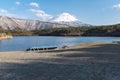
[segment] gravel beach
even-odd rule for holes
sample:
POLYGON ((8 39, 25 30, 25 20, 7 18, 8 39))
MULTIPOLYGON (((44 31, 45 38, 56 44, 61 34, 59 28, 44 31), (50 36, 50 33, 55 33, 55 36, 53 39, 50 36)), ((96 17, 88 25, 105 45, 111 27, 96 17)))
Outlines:
POLYGON ((33 52, 20 51, 12 52, 0 52, 0 80, 120 80, 120 45, 119 43, 105 42, 91 42, 87 43, 82 43, 71 46, 67 46, 69 47, 59 49, 47 51, 33 52))

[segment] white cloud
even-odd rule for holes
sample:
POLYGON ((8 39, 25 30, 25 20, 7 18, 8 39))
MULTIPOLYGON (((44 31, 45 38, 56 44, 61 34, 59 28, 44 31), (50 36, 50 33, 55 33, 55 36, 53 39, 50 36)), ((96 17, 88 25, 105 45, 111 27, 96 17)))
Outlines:
POLYGON ((12 14, 8 12, 8 11, 4 9, 0 9, 0 15, 3 16, 9 16, 12 17, 17 15, 13 14, 12 14))
POLYGON ((53 18, 53 16, 46 13, 42 10, 35 9, 31 9, 28 11, 34 12, 36 16, 43 19, 44 20, 48 20, 52 18, 53 18))
POLYGON ((19 2, 15 2, 16 5, 20 5, 22 3, 19 2))
POLYGON ((27 14, 16 14, 12 13, 5 9, 0 8, 0 16, 5 16, 17 18, 24 19, 29 19, 27 14), (27 16, 26 17, 26 15, 27 15, 27 16))
POLYGON ((3 9, 0 9, 0 14, 5 13, 7 13, 7 10, 3 9))
POLYGON ((114 5, 113 8, 114 9, 120 9, 120 4, 116 4, 118 5, 114 5))
POLYGON ((35 2, 31 2, 29 5, 35 7, 39 8, 37 7, 39 7, 39 4, 35 2))
POLYGON ((0 16, 10 16, 11 18, 12 14, 8 13, 8 11, 4 9, 0 9, 0 16))

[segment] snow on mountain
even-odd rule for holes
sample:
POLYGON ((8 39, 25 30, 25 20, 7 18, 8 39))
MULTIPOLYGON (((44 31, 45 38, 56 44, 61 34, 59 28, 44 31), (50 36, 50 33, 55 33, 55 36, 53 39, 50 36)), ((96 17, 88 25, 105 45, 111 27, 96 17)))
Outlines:
POLYGON ((23 29, 28 30, 41 29, 55 28, 65 27, 69 27, 66 25, 56 23, 44 22, 42 22, 38 20, 29 20, 21 19, 13 18, 5 16, 0 16, 0 28, 13 30, 14 29, 23 29))
POLYGON ((72 15, 68 13, 63 13, 59 15, 58 16, 53 18, 50 20, 48 21, 53 22, 63 24, 65 24, 71 26, 76 26, 74 27, 81 26, 91 26, 88 24, 82 23, 82 22, 77 19, 77 18, 72 15))
POLYGON ((53 19, 52 21, 55 22, 64 22, 62 21, 66 22, 77 21, 79 20, 77 19, 73 16, 68 13, 63 13, 54 18, 53 19))

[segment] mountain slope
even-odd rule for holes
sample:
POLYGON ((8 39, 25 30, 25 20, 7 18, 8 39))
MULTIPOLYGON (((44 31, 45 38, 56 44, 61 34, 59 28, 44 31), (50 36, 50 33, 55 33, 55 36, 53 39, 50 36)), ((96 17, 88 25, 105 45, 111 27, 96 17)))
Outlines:
POLYGON ((73 16, 68 13, 63 13, 61 14, 56 17, 55 17, 49 21, 55 23, 53 22, 57 23, 64 24, 71 26, 76 26, 74 27, 81 26, 91 26, 88 24, 83 23, 73 16))
POLYGON ((14 29, 22 29, 29 30, 42 29, 54 28, 67 27, 69 26, 65 25, 64 25, 56 23, 44 22, 42 22, 38 20, 28 20, 13 18, 5 16, 0 16, 0 28, 13 30, 14 29))

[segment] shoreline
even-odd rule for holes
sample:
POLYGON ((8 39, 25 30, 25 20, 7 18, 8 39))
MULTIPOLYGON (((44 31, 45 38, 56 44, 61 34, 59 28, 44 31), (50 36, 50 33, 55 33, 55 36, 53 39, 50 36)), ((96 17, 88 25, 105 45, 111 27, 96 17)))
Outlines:
POLYGON ((12 38, 12 36, 10 35, 8 35, 4 34, 6 35, 1 35, 0 38, 0 40, 12 38))
MULTIPOLYGON (((64 46, 56 48, 58 49, 48 50, 40 50, 44 52, 47 51, 61 50, 67 49, 70 48, 68 49, 72 48, 81 47, 79 46, 85 47, 94 45, 99 44, 104 44, 111 43, 113 42, 100 41, 96 41, 92 42, 86 42, 78 43, 73 45, 67 46, 69 45, 64 45, 67 47, 63 48, 64 46)), ((6 53, 6 52, 8 53, 11 52, 9 53, 14 52, 29 52, 29 51, 23 50, 20 50, 16 51, 0 51, 0 53, 6 53)), ((32 52, 40 52, 38 51, 30 51, 32 52)))
POLYGON ((16 53, 19 52, 17 53, 22 52, 32 52, 30 53, 41 52, 51 51, 62 50, 68 49, 81 48, 85 48, 96 45, 103 44, 115 44, 113 42, 99 41, 96 41, 92 42, 86 42, 78 43, 73 45, 67 46, 69 45, 65 45, 65 48, 64 46, 56 48, 56 49, 51 50, 47 50, 35 51, 28 51, 24 50, 12 51, 0 51, 0 53, 12 53, 12 52, 16 53))

